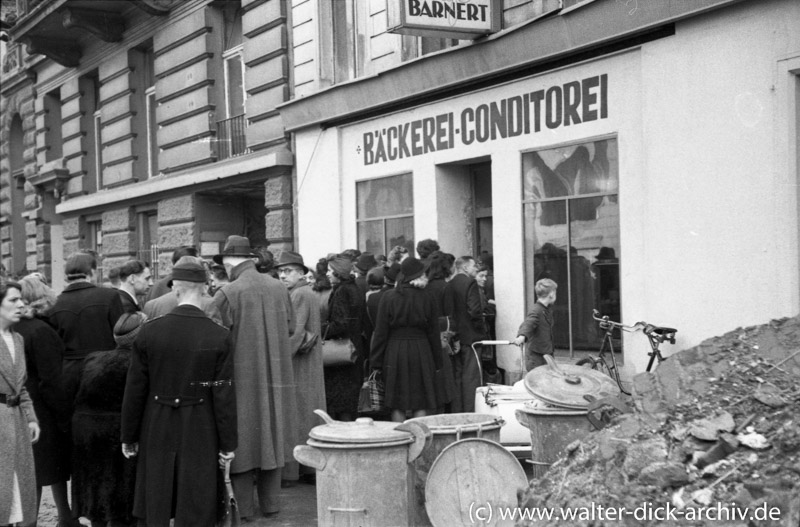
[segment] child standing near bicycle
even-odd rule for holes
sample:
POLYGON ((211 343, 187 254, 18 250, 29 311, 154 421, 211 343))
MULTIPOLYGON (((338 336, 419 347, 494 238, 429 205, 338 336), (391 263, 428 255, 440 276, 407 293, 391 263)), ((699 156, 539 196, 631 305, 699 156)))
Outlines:
POLYGON ((512 342, 520 347, 526 344, 524 356, 526 372, 536 367, 546 365, 544 355, 553 355, 554 350, 553 337, 553 315, 551 307, 556 301, 557 284, 553 280, 545 278, 536 282, 534 289, 537 300, 518 330, 518 337, 512 342))

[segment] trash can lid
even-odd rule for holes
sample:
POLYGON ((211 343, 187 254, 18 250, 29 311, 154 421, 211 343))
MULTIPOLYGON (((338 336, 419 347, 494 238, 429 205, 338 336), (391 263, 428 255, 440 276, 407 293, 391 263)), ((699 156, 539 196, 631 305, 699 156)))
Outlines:
POLYGON ((548 365, 535 368, 526 374, 524 379, 525 387, 530 394, 547 403, 565 408, 588 410, 589 402, 583 397, 590 394, 596 398, 619 395, 620 391, 614 380, 601 372, 580 366, 567 364, 558 364, 548 355, 544 355, 548 365))
MULTIPOLYGON (((512 508, 517 506, 517 490, 528 486, 524 470, 513 454, 496 442, 479 438, 471 438, 452 443, 445 448, 434 461, 428 474, 425 486, 425 504, 427 513, 431 522, 434 527, 448 527, 454 525, 469 525, 474 523, 476 508, 482 506, 487 518, 489 505, 496 514, 497 507, 508 507, 512 508)), ((493 514, 495 522, 499 516, 493 514)))
POLYGON ((377 421, 367 417, 361 417, 352 422, 335 421, 315 427, 309 432, 310 438, 320 441, 335 443, 346 443, 350 444, 361 443, 410 443, 414 441, 414 436, 408 432, 394 429, 402 423, 393 422, 377 421))

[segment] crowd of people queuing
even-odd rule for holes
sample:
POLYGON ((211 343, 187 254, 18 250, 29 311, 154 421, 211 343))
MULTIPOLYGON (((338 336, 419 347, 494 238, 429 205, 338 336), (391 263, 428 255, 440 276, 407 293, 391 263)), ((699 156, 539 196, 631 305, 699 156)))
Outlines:
MULTIPOLYGON (((78 517, 89 518, 93 527, 135 525, 214 525, 223 495, 219 468, 228 465, 242 518, 277 515, 279 487, 314 482, 314 470, 294 462, 292 451, 320 421, 312 411, 321 407, 339 421, 359 417, 359 393, 365 377, 376 370, 385 384, 385 413, 374 417, 397 421, 437 413, 474 411, 475 389, 498 371, 491 347, 474 354, 471 344, 494 337, 494 300, 491 255, 456 257, 441 250, 436 240, 420 240, 414 257, 407 247, 397 246, 384 256, 351 249, 326 255, 309 268, 301 255, 284 249, 274 260, 254 250, 245 236, 229 236, 222 252, 210 262, 198 257, 195 247, 180 247, 173 253, 171 273, 154 284, 149 266, 135 259, 109 271, 107 283, 96 284, 98 256, 86 250, 68 257, 65 267, 67 286, 57 297, 40 273, 0 282, 0 450, 0 524, 35 525, 42 487, 51 486, 60 526, 79 526, 78 517), (324 366, 323 347, 330 339, 349 339, 354 353, 351 363, 324 366), (461 351, 443 345, 442 332, 456 335, 461 351)), ((527 340, 521 327, 518 345, 527 340)))

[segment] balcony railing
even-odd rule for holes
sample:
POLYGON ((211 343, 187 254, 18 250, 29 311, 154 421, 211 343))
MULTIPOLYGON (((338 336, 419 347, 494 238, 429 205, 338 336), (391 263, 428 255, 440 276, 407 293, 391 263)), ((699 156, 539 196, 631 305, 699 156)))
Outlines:
POLYGON ((220 160, 248 153, 246 137, 246 122, 245 115, 243 114, 217 122, 217 134, 218 156, 220 160))

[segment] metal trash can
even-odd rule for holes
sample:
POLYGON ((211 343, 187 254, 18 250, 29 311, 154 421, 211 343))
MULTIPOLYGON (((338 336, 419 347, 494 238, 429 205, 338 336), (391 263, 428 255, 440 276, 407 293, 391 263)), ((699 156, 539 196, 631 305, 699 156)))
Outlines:
POLYGON ((589 433, 594 427, 587 417, 590 402, 583 396, 588 395, 599 398, 619 395, 620 391, 613 379, 597 371, 574 365, 557 364, 550 355, 544 355, 548 365, 535 368, 526 374, 524 382, 526 390, 538 400, 526 404, 515 412, 517 420, 531 432, 531 461, 533 465, 533 478, 541 477, 555 461, 562 457, 566 446, 589 433))
POLYGON ((505 422, 501 417, 489 414, 463 413, 433 415, 410 419, 405 423, 420 423, 425 425, 430 431, 432 435, 432 442, 413 463, 414 488, 416 499, 416 519, 411 525, 420 526, 431 525, 425 507, 425 485, 431 466, 444 449, 454 442, 470 438, 480 438, 500 443, 500 431, 505 422))
POLYGON ((423 423, 402 423, 374 421, 369 418, 360 418, 353 422, 340 422, 332 420, 323 410, 314 411, 326 420, 326 424, 315 427, 310 431, 307 445, 295 446, 294 456, 297 461, 317 469, 317 509, 319 526, 356 525, 367 527, 413 525, 416 505, 410 463, 420 455, 432 436, 423 423))

